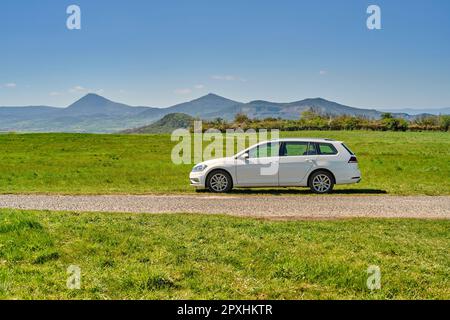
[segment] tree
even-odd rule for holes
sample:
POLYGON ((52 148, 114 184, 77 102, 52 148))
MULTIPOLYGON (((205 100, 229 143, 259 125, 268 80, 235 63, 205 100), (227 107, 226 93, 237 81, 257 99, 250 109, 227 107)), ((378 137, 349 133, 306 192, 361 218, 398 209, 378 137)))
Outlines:
POLYGON ((392 113, 386 112, 387 113, 382 113, 381 118, 382 120, 389 119, 393 119, 392 113))
POLYGON ((327 118, 319 113, 312 109, 308 109, 310 110, 306 110, 301 113, 301 117, 299 121, 299 123, 302 127, 312 129, 320 129, 327 128, 329 127, 329 123, 328 118, 327 118))
POLYGON ((214 119, 213 123, 217 125, 221 125, 226 123, 224 119, 220 117, 218 117, 214 119))
POLYGON ((450 128, 450 115, 441 115, 439 118, 439 120, 440 128, 445 131, 448 131, 450 128))
POLYGON ((311 109, 309 109, 302 112, 301 115, 300 119, 303 121, 308 122, 313 120, 321 116, 318 113, 311 109))
POLYGON ((409 122, 406 120, 402 118, 396 120, 398 120, 397 126, 397 130, 400 131, 404 131, 408 130, 409 126, 409 122))
POLYGON ((244 123, 249 123, 250 121, 249 117, 245 114, 243 113, 240 113, 236 114, 234 122, 239 124, 244 123))
POLYGON ((404 119, 391 117, 393 116, 389 113, 385 113, 387 114, 383 114, 381 122, 385 128, 385 129, 393 131, 405 131, 408 129, 409 123, 404 119))
POLYGON ((358 118, 356 117, 345 116, 340 119, 342 119, 341 122, 342 127, 346 130, 353 130, 358 129, 359 123, 360 122, 358 118))

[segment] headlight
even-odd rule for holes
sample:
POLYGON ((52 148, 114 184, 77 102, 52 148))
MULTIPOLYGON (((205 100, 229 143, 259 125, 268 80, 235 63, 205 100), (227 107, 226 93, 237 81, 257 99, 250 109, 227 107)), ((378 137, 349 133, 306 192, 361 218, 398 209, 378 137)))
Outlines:
POLYGON ((192 170, 192 172, 200 172, 204 171, 207 167, 207 165, 199 165, 195 166, 192 170))

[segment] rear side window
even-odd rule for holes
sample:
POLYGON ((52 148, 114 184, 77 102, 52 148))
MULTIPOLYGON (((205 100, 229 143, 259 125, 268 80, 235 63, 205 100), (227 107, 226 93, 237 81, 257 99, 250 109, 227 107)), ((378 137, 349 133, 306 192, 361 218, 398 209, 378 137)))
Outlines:
POLYGON ((336 149, 332 144, 324 143, 318 143, 318 148, 319 154, 324 155, 334 155, 338 153, 336 149))
POLYGON ((351 155, 355 155, 343 142, 342 145, 350 154, 351 155))

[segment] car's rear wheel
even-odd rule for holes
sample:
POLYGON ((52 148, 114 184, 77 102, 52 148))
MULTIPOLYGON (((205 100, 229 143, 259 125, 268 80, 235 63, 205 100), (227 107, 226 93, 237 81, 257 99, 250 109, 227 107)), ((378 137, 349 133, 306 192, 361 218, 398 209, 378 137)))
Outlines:
POLYGON ((225 171, 221 170, 216 170, 209 174, 207 180, 207 187, 209 191, 216 193, 225 193, 231 191, 233 184, 232 179, 229 173, 225 171))
POLYGON ((326 171, 320 171, 316 172, 310 177, 309 186, 312 192, 319 194, 322 194, 329 193, 333 190, 334 184, 334 179, 332 175, 328 172, 326 171))

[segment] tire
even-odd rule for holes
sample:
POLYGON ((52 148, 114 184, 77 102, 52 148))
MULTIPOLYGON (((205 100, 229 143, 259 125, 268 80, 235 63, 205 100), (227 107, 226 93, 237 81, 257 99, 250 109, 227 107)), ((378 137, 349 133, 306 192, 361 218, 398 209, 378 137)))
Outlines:
POLYGON ((332 174, 326 171, 318 171, 314 173, 310 176, 309 182, 309 186, 312 192, 318 194, 322 194, 331 193, 333 189, 334 185, 334 178, 332 174))
POLYGON ((208 175, 206 184, 209 191, 215 193, 226 193, 232 190, 233 186, 232 178, 231 177, 229 173, 223 170, 215 170, 208 175))

